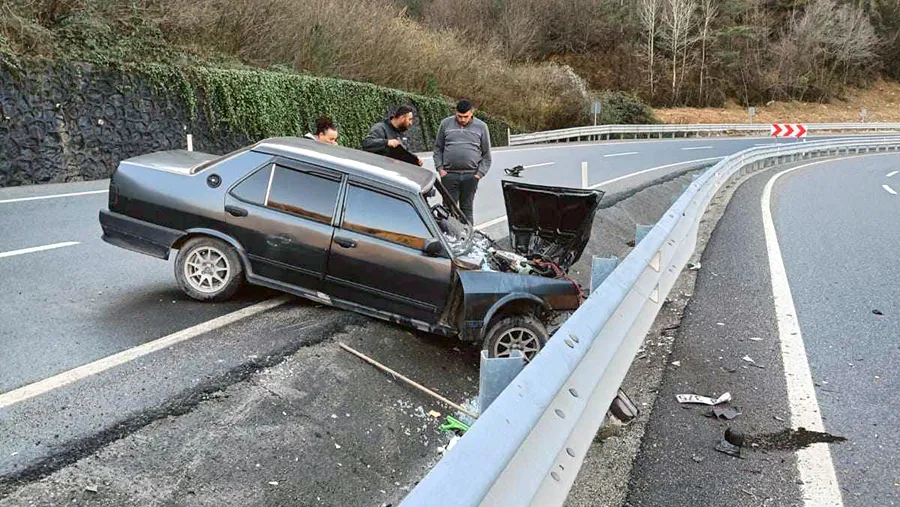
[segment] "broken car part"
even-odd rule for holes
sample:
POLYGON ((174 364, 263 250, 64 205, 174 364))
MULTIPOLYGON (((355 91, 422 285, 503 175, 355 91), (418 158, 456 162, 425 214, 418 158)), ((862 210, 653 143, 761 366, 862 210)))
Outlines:
POLYGON ((678 403, 687 404, 703 404, 712 406, 720 404, 731 400, 732 398, 729 392, 726 392, 716 399, 713 399, 709 397, 693 394, 677 394, 676 397, 678 403))
POLYGON ((731 456, 743 459, 742 448, 744 441, 744 437, 742 433, 732 430, 729 426, 724 433, 724 438, 716 445, 715 450, 731 456))

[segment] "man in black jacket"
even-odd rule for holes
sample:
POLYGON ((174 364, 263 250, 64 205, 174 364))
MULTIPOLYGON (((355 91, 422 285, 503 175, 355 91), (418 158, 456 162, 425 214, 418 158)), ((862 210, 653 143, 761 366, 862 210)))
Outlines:
POLYGON ((422 166, 423 161, 409 152, 408 141, 404 134, 413 124, 413 108, 407 105, 400 105, 391 115, 389 119, 376 123, 371 127, 367 136, 363 141, 362 146, 363 150, 422 166))

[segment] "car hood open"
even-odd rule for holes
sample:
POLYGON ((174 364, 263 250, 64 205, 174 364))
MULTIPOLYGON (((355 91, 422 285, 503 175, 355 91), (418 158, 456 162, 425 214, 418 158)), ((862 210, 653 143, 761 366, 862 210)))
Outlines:
POLYGON ((595 190, 545 186, 503 180, 502 185, 512 248, 518 253, 529 258, 540 256, 555 263, 562 269, 566 271, 579 259, 590 237, 593 219, 604 192, 595 190))

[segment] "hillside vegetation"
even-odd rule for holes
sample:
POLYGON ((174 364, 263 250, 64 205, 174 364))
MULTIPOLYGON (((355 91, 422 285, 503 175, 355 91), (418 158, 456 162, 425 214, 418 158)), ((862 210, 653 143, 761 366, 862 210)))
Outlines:
POLYGON ((20 59, 48 58, 78 60, 107 65, 156 63, 177 66, 251 67, 355 80, 444 99, 471 96, 481 108, 529 130, 569 126, 590 121, 589 103, 599 97, 606 105, 601 123, 652 121, 652 114, 635 97, 656 106, 762 105, 772 100, 826 101, 843 96, 848 88, 869 86, 876 78, 900 78, 900 0, 257 0, 7 0, 0 5, 0 56, 14 64, 20 59))

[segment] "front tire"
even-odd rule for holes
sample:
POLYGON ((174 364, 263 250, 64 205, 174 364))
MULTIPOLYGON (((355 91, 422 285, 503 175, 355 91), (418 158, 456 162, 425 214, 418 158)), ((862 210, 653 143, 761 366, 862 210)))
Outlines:
POLYGON ((525 357, 526 362, 530 362, 534 357, 547 343, 549 336, 546 328, 541 321, 530 315, 518 315, 499 318, 492 322, 485 336, 483 349, 488 351, 489 357, 509 357, 512 350, 520 350, 525 357))
POLYGON ((193 299, 201 301, 224 301, 230 299, 242 285, 243 279, 242 267, 239 256, 233 247, 223 241, 208 237, 199 237, 187 241, 178 252, 175 264, 175 277, 182 291, 193 299))

